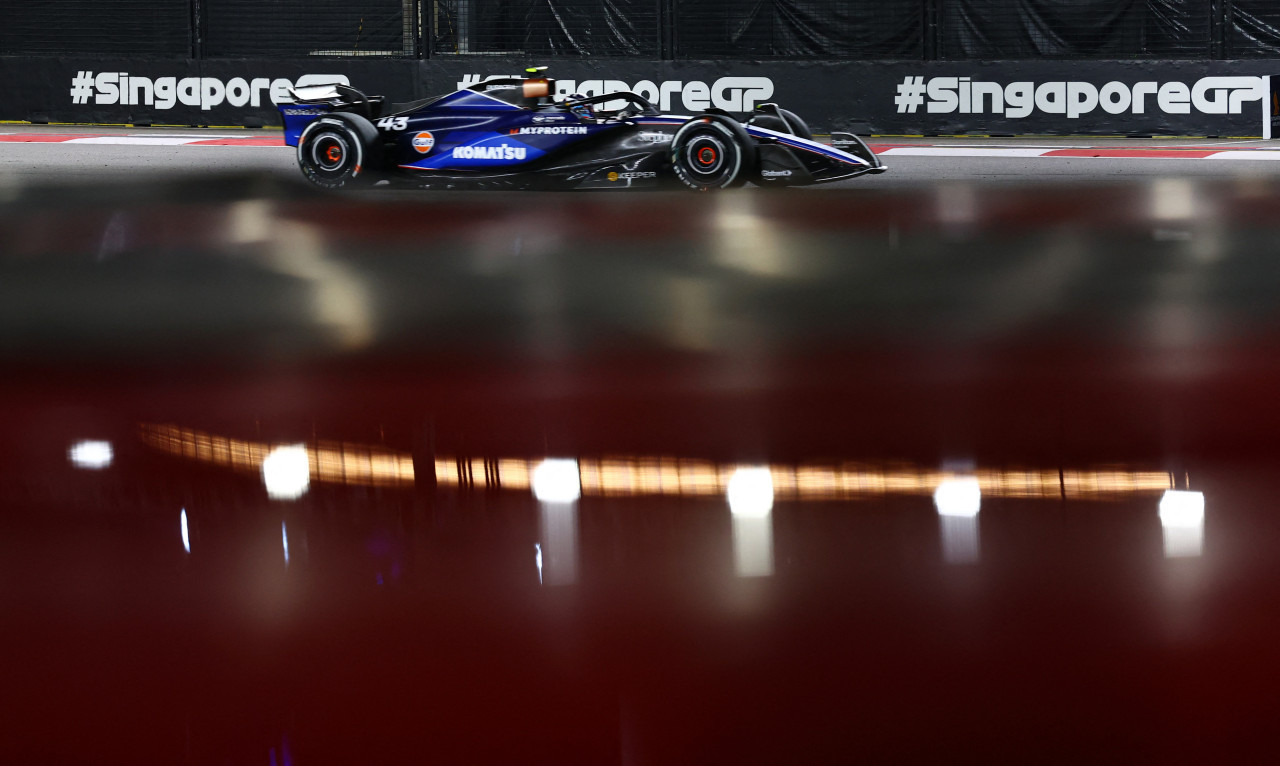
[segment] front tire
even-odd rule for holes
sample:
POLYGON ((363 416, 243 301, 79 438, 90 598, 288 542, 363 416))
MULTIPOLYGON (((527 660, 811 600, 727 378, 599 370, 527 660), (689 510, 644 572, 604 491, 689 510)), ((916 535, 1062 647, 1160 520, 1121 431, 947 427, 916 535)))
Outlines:
POLYGON ((298 143, 297 156, 301 172, 310 182, 319 187, 329 190, 366 186, 374 182, 370 166, 372 146, 353 119, 343 119, 335 117, 321 117, 306 128, 298 143))
POLYGON ((687 121, 675 134, 671 145, 673 170, 677 179, 687 187, 696 191, 709 191, 739 187, 755 175, 757 160, 754 142, 738 122, 718 114, 705 114, 687 121))

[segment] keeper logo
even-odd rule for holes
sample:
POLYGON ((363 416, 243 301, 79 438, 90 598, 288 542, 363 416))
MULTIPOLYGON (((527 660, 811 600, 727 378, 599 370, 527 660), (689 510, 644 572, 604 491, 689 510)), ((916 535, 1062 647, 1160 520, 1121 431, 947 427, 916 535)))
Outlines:
POLYGON ((285 78, 234 78, 224 83, 221 79, 209 77, 169 77, 151 78, 123 72, 97 72, 81 70, 73 77, 70 92, 72 103, 78 105, 125 105, 146 106, 161 110, 171 109, 180 104, 207 111, 224 103, 234 107, 261 107, 268 99, 271 104, 291 103, 288 88, 308 85, 336 83, 350 84, 345 75, 303 75, 296 82, 285 78))
MULTIPOLYGON (((585 81, 557 80, 555 98, 560 99, 576 93, 587 97, 622 91, 634 92, 658 106, 664 112, 677 107, 677 97, 680 106, 689 111, 701 112, 713 107, 732 112, 751 112, 756 104, 767 100, 774 95, 774 83, 769 77, 722 77, 710 83, 702 81, 661 81, 644 80, 631 85, 619 80, 589 80, 585 81)), ((456 84, 460 90, 490 79, 505 78, 511 75, 491 75, 469 74, 456 84)), ((622 108, 627 102, 615 101, 600 105, 605 110, 622 108)))
POLYGON ((915 113, 922 104, 929 114, 1000 114, 1011 119, 1025 118, 1036 112, 1065 115, 1069 119, 1075 119, 1099 109, 1109 114, 1141 114, 1159 111, 1168 114, 1189 114, 1194 111, 1205 114, 1242 114, 1246 102, 1256 102, 1265 98, 1264 78, 1253 76, 1218 76, 1201 78, 1192 85, 1176 81, 1142 81, 1130 84, 1113 80, 1099 87, 1090 82, 1076 81, 999 83, 962 77, 935 77, 907 76, 897 87, 895 102, 898 113, 915 113))

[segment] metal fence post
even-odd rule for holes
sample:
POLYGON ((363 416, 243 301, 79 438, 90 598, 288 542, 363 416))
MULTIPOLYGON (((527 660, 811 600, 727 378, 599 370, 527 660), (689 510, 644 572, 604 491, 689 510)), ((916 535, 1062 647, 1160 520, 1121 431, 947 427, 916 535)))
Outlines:
POLYGON ((939 20, 941 16, 941 4, 944 0, 922 0, 922 59, 926 61, 940 60, 940 47, 938 31, 939 20))
POLYGON ((676 0, 656 0, 658 20, 657 28, 658 42, 658 51, 660 60, 672 60, 676 57, 675 44, 675 21, 676 17, 675 8, 676 0))
POLYGON ((190 7, 190 54, 193 59, 200 61, 203 57, 203 29, 202 16, 203 10, 201 0, 191 0, 190 7))
MULTIPOLYGON (((423 0, 414 0, 417 7, 418 52, 418 58, 431 58, 434 36, 433 13, 425 11, 423 0)), ((428 0, 433 7, 438 0, 428 0)))
POLYGON ((1226 36, 1225 32, 1226 10, 1230 0, 1211 0, 1208 11, 1209 15, 1209 58, 1214 59, 1225 59, 1225 50, 1226 36))

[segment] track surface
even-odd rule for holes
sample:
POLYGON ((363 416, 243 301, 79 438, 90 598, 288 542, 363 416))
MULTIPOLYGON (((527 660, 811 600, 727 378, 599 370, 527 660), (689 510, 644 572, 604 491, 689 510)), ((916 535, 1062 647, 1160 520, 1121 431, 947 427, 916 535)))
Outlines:
MULTIPOLYGON (((1054 138, 998 139, 978 138, 874 139, 873 146, 932 147, 973 152, 971 156, 911 156, 893 152, 884 158, 891 170, 884 175, 833 184, 826 188, 900 187, 954 180, 1006 183, 1033 180, 1052 183, 1165 176, 1223 177, 1271 176, 1280 173, 1280 163, 1202 159, 1196 149, 1280 151, 1280 141, 1199 139, 1066 139, 1054 138), (1021 157, 991 156, 1010 149, 1032 153, 1044 147, 1059 149, 1107 148, 1114 149, 1147 148, 1155 150, 1134 157, 1021 157), (1185 151, 1186 159, 1170 157, 1171 150, 1185 151)), ((6 126, 0 129, 0 178, 23 183, 66 183, 79 181, 128 180, 146 177, 254 171, 298 178, 293 152, 289 147, 256 145, 263 139, 279 139, 279 132, 227 130, 112 128, 83 126, 6 126), (223 139, 228 144, 245 143, 250 145, 208 145, 69 143, 49 139, 68 134, 141 138, 160 142, 190 137, 205 142, 223 139)))

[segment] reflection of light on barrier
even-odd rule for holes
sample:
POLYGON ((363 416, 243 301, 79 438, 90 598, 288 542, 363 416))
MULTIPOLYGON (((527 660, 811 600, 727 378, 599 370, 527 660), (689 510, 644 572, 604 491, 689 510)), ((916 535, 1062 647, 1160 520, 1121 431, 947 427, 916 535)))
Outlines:
POLYGON ((73 444, 68 451, 68 458, 73 465, 79 468, 91 470, 98 470, 106 468, 112 464, 114 456, 113 448, 110 442, 97 440, 85 440, 73 444))
POLYGON ((570 459, 547 459, 538 464, 531 472, 531 488, 540 505, 540 543, 538 549, 541 579, 546 585, 566 585, 576 582, 578 561, 578 500, 582 495, 578 461, 570 459))
POLYGON ((976 194, 972 186, 964 183, 950 183, 939 186, 937 190, 937 214, 940 221, 946 224, 970 224, 977 220, 978 214, 978 203, 976 194))
POLYGON ((180 531, 184 552, 189 554, 191 551, 187 513, 184 507, 180 514, 180 531))
POLYGON ((308 453, 304 445, 274 447, 263 460, 261 471, 268 495, 273 499, 290 500, 299 498, 307 492, 310 486, 310 469, 308 453))
POLYGON ((980 543, 978 523, 982 492, 979 482, 975 477, 947 478, 939 484, 934 494, 934 502, 939 516, 944 560, 952 564, 975 563, 980 559, 980 543))
POLYGON ((716 209, 713 219, 715 227, 713 240, 715 261, 720 265, 763 277, 786 277, 795 267, 794 256, 779 239, 776 228, 768 225, 756 211, 753 199, 750 195, 721 195, 716 198, 716 209))
POLYGON ((577 461, 570 459, 545 459, 532 473, 532 491, 538 500, 545 503, 571 503, 581 498, 581 487, 577 461))
POLYGON ((290 558, 289 543, 287 527, 287 523, 282 520, 282 543, 284 563, 286 567, 289 565, 290 558))
POLYGON ((941 516, 966 517, 971 518, 976 516, 980 511, 981 489, 978 480, 972 477, 948 478, 937 486, 933 496, 937 511, 941 516))
POLYGON ((730 478, 727 489, 727 497, 731 512, 735 517, 754 518, 761 518, 769 516, 773 506, 774 494, 771 474, 768 467, 744 467, 736 470, 730 478))
POLYGON ((355 349, 368 345, 375 333, 374 301, 371 288, 363 274, 346 262, 329 254, 323 236, 317 228, 305 223, 283 219, 266 203, 260 200, 250 200, 231 205, 228 223, 229 239, 238 244, 260 244, 259 256, 272 270, 299 280, 311 289, 313 321, 329 330, 334 341, 344 348, 355 349))
MULTIPOLYGON (((320 442, 314 445, 301 445, 306 452, 310 479, 317 482, 380 486, 412 485, 414 478, 413 460, 410 455, 349 443, 320 442)), ((259 472, 267 456, 277 445, 233 439, 169 425, 142 424, 139 437, 148 445, 165 452, 186 458, 247 472, 259 472)))
POLYGON ((768 467, 742 467, 734 471, 729 480, 726 492, 732 518, 732 525, 735 571, 739 577, 754 577, 769 576, 773 574, 773 542, 772 509, 774 501, 774 493, 771 473, 768 467))
POLYGON ((578 561, 578 507, 576 502, 540 502, 540 545, 538 552, 541 580, 548 585, 567 585, 576 582, 578 561))
POLYGON ((1171 558, 1201 556, 1203 549, 1204 515, 1204 495, 1200 492, 1172 490, 1165 491, 1159 505, 1159 516, 1163 532, 1165 556, 1171 558))
POLYGON ((1194 216, 1196 204, 1194 188, 1189 180, 1178 178, 1158 178, 1151 185, 1151 214, 1154 219, 1161 221, 1188 220, 1194 216))
MULTIPOLYGON (((670 457, 607 457, 577 461, 581 495, 615 497, 638 496, 722 497, 739 465, 720 465, 704 460, 670 457)), ((899 466, 888 468, 852 463, 826 465, 768 465, 774 497, 780 500, 820 501, 859 500, 891 495, 931 496, 943 482, 955 476, 947 471, 899 466)), ((1131 494, 1162 492, 1174 486, 1171 473, 1112 470, 1052 470, 978 470, 971 472, 982 496, 1004 498, 1090 500, 1103 500, 1131 494)), ((511 458, 478 460, 438 457, 434 462, 437 485, 453 487, 524 490, 530 487, 530 476, 542 461, 511 458)))

